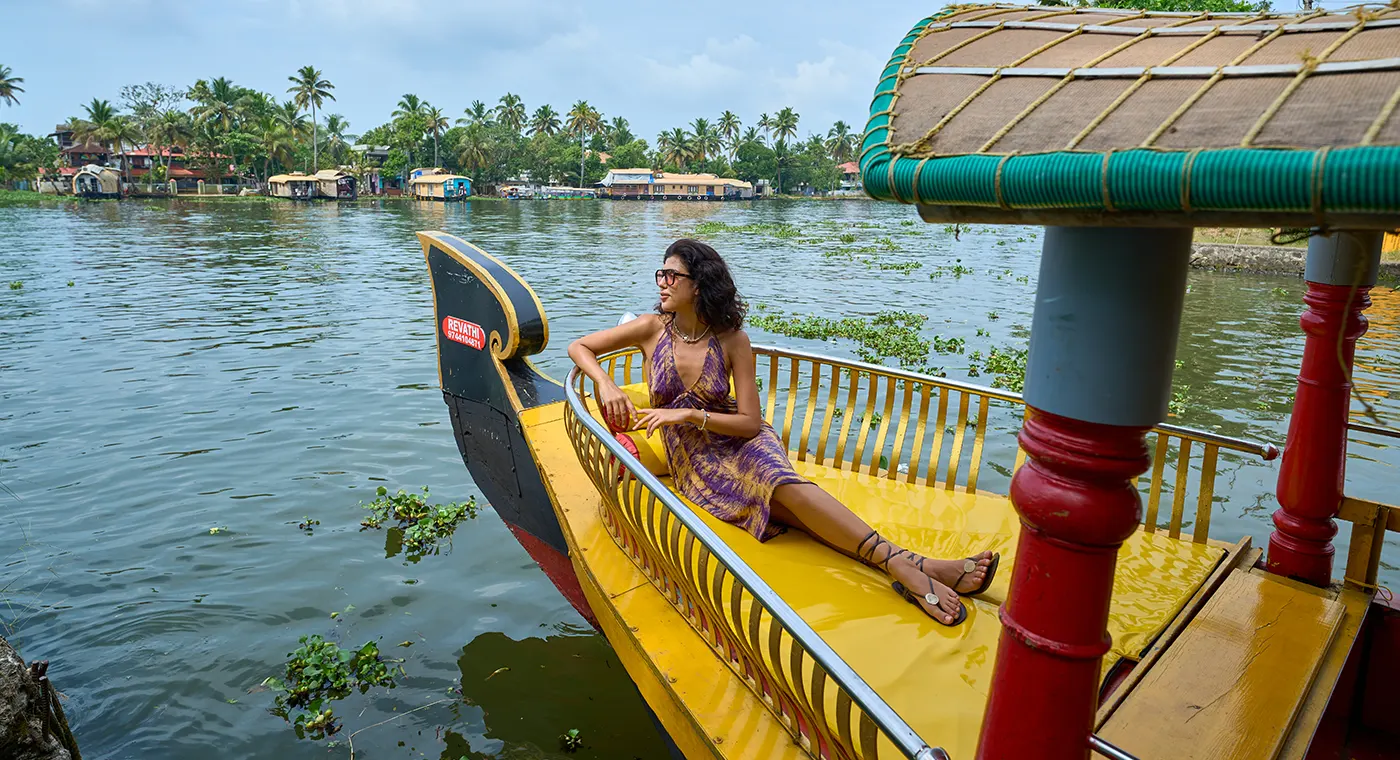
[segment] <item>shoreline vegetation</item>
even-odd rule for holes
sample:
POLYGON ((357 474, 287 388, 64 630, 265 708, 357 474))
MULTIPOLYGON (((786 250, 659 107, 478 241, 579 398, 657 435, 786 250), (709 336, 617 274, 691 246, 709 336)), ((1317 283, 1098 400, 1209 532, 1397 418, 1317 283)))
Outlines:
MULTIPOLYGON (((285 94, 240 86, 228 78, 199 79, 185 87, 153 82, 123 86, 116 101, 94 97, 54 130, 82 149, 81 155, 44 136, 23 134, 16 125, 0 123, 0 188, 72 168, 78 160, 106 161, 128 182, 161 183, 170 179, 263 188, 277 174, 337 167, 357 177, 363 186, 375 174, 396 186, 414 168, 436 167, 471 178, 474 188, 493 189, 513 182, 590 187, 616 168, 643 168, 675 174, 711 174, 769 186, 778 194, 822 194, 850 188, 848 164, 857 158, 860 135, 843 119, 826 129, 800 134, 801 117, 792 106, 761 114, 749 127, 731 110, 661 131, 651 143, 635 134, 625 116, 606 116, 582 98, 563 112, 546 103, 530 111, 519 95, 507 92, 492 105, 475 99, 456 117, 413 93, 404 93, 386 122, 354 135, 345 116, 324 112, 335 102, 335 85, 313 66, 304 66, 289 76, 285 94)), ((17 104, 23 80, 4 69, 0 101, 17 104)))

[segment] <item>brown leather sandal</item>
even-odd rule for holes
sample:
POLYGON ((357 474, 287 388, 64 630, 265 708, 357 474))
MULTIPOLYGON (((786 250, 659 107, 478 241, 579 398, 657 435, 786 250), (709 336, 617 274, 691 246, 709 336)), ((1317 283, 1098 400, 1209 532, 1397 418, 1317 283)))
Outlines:
MULTIPOLYGON (((986 574, 983 581, 977 588, 959 596, 976 596, 985 593, 990 587, 995 577, 1001 557, 1000 552, 994 554, 986 570, 986 574)), ((957 578, 951 587, 955 592, 962 579, 977 569, 976 558, 969 557, 965 559, 963 572, 957 578)), ((911 557, 911 561, 922 571, 925 557, 905 549, 905 553, 911 557)))
MULTIPOLYGON (((915 605, 937 623, 946 627, 954 627, 964 622, 968 616, 966 605, 959 601, 959 610, 953 622, 947 623, 929 613, 920 602, 921 600, 912 593, 900 581, 895 581, 892 585, 893 589, 907 601, 915 605)), ((936 608, 940 608, 940 602, 932 579, 925 576, 929 584, 929 592, 923 596, 922 601, 936 608)))

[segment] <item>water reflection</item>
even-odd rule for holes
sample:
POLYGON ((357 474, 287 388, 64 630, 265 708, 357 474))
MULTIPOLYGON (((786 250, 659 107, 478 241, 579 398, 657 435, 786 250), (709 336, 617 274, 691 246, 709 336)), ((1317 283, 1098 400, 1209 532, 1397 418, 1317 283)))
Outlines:
POLYGON ((501 633, 485 633, 464 647, 458 661, 463 699, 479 713, 479 721, 445 730, 442 760, 500 758, 577 757, 603 760, 668 757, 664 743, 654 733, 637 731, 635 724, 623 717, 646 710, 644 703, 612 650, 596 636, 565 635, 516 641, 501 633), (577 728, 582 744, 576 752, 566 753, 561 748, 560 735, 577 728))

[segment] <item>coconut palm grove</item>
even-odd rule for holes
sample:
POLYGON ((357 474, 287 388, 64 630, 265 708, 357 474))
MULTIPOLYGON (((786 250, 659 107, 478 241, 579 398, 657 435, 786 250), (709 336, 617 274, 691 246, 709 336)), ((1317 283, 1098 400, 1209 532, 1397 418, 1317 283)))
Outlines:
MULTIPOLYGON (((340 167, 360 177, 373 169, 385 177, 400 176, 413 167, 432 166, 469 176, 476 187, 490 187, 522 175, 538 182, 586 186, 601 179, 610 167, 648 167, 667 172, 711 173, 754 182, 765 180, 780 192, 827 191, 839 186, 842 164, 854 160, 859 134, 842 119, 821 130, 804 130, 800 114, 789 106, 746 118, 728 110, 662 131, 652 142, 633 133, 625 115, 605 115, 582 98, 563 111, 548 103, 531 106, 515 93, 453 106, 432 104, 411 92, 403 94, 384 123, 358 131, 335 110, 335 84, 319 69, 308 64, 288 76, 285 92, 267 92, 238 84, 225 77, 199 79, 184 87, 151 82, 124 86, 115 98, 92 98, 56 129, 71 131, 75 142, 102 146, 114 154, 138 148, 150 148, 159 160, 146 181, 163 181, 169 169, 169 149, 178 147, 193 170, 217 179, 231 163, 240 181, 258 184, 281 172, 340 167), (368 156, 354 146, 388 147, 387 155, 368 156)), ((0 182, 32 180, 57 161, 59 147, 47 136, 25 134, 0 119, 0 182)), ((0 66, 0 102, 16 106, 23 94, 23 78, 6 66, 0 66)))

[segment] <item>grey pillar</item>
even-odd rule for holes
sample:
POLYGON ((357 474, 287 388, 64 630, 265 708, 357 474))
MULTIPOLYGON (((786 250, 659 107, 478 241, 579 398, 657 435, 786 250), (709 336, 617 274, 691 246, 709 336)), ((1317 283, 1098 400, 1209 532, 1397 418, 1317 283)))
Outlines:
POLYGON ((1095 423, 1122 426, 1152 426, 1166 418, 1192 238, 1191 228, 1146 228, 1049 227, 1046 234, 1034 311, 1024 397, 1029 406, 1057 415, 1095 423))
POLYGON ((1349 286, 1368 288, 1376 285, 1384 232, 1378 231, 1338 231, 1324 236, 1315 232, 1309 241, 1304 277, 1306 281, 1330 285, 1349 286))

